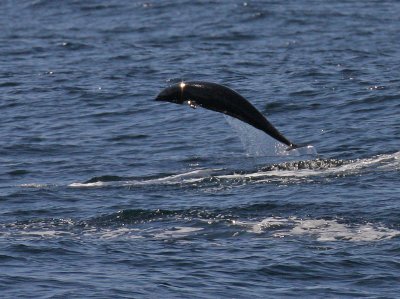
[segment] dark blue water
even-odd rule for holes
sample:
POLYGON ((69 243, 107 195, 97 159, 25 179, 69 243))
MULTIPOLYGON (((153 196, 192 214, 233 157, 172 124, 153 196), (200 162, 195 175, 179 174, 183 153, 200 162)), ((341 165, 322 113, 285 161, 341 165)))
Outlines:
POLYGON ((0 298, 214 298, 339 297, 396 298, 400 290, 400 46, 400 2, 396 1, 113 1, 1 1, 0 9, 0 298), (170 84, 182 80, 209 80, 227 85, 244 95, 286 136, 295 142, 312 144, 319 155, 296 155, 275 149, 277 144, 257 131, 214 112, 153 101, 158 92, 170 84))

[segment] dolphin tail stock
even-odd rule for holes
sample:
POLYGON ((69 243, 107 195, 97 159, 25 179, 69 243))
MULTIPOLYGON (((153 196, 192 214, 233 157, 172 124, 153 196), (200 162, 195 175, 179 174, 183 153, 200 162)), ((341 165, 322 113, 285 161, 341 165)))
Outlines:
POLYGON ((298 148, 301 147, 296 144, 293 144, 289 145, 286 149, 286 151, 290 151, 298 148))

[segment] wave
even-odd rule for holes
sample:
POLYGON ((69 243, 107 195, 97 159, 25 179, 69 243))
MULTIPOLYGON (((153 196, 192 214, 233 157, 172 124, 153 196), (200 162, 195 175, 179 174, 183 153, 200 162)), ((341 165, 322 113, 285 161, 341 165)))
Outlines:
POLYGON ((250 221, 246 222, 236 221, 233 224, 246 228, 248 232, 260 234, 266 231, 272 231, 272 237, 278 238, 310 236, 319 241, 327 242, 328 241, 353 241, 357 242, 362 241, 375 241, 394 238, 400 235, 399 230, 389 228, 381 224, 365 223, 367 224, 348 224, 340 219, 300 219, 296 217, 283 218, 279 217, 269 217, 259 221, 250 221))
MULTIPOLYGON (((126 177, 115 175, 106 175, 94 177, 84 182, 74 182, 67 185, 68 188, 137 188, 143 187, 166 186, 197 188, 218 187, 232 187, 236 185, 251 184, 276 183, 296 183, 322 182, 328 179, 350 176, 368 174, 372 172, 388 172, 400 170, 400 152, 396 152, 391 154, 383 154, 368 158, 364 158, 351 160, 335 159, 323 159, 319 158, 310 160, 291 161, 264 165, 248 170, 241 168, 227 169, 229 168, 199 168, 179 173, 161 174, 148 176, 126 177)), ((42 183, 26 183, 18 186, 26 188, 44 189, 66 187, 61 185, 42 183)))
POLYGON ((249 216, 239 215, 239 211, 254 210, 254 206, 222 210, 207 210, 194 208, 183 210, 126 210, 106 215, 96 217, 83 221, 75 221, 71 219, 53 219, 33 220, 0 225, 0 237, 29 240, 43 239, 66 238, 81 240, 86 238, 99 240, 106 239, 139 239, 162 240, 183 240, 187 242, 211 238, 216 239, 250 237, 258 237, 262 236, 268 239, 281 238, 308 238, 323 242, 347 241, 354 242, 368 242, 386 240, 400 236, 400 230, 390 227, 379 222, 360 223, 340 218, 315 218, 311 217, 301 218, 294 216, 281 217, 273 216, 254 218, 249 216))
POLYGON ((106 176, 96 177, 82 183, 78 182, 69 184, 69 187, 77 188, 110 187, 133 187, 163 185, 178 185, 181 187, 185 185, 193 186, 194 185, 204 187, 217 183, 227 185, 239 183, 256 183, 277 182, 284 181, 286 184, 291 182, 296 183, 302 180, 307 182, 326 178, 337 177, 367 173, 371 171, 395 171, 400 169, 400 151, 392 154, 385 154, 379 155, 369 158, 351 160, 331 159, 321 159, 298 161, 294 161, 272 164, 264 166, 252 171, 217 169, 200 168, 186 172, 161 176, 143 177, 127 178, 115 176, 106 176))

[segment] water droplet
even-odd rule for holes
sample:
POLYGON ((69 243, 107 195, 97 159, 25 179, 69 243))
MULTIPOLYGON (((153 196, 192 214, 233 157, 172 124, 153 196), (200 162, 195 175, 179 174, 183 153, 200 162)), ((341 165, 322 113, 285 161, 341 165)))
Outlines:
POLYGON ((188 99, 187 103, 191 108, 196 109, 197 107, 197 103, 195 101, 189 100, 188 99))

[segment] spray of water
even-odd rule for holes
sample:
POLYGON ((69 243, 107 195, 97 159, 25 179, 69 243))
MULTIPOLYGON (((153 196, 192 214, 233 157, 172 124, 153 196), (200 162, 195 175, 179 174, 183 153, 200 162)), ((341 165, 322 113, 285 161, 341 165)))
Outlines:
POLYGON ((300 157, 308 159, 317 157, 317 150, 311 145, 287 151, 287 146, 277 141, 263 132, 241 121, 229 116, 224 115, 228 123, 236 132, 249 156, 259 157, 263 156, 276 157, 286 157, 293 158, 300 157))

